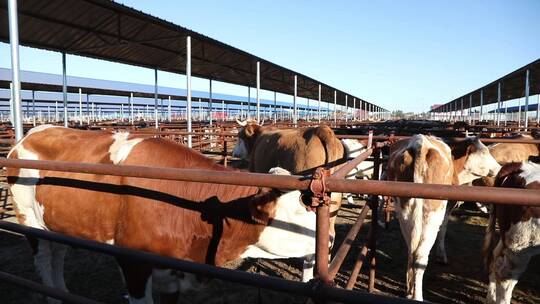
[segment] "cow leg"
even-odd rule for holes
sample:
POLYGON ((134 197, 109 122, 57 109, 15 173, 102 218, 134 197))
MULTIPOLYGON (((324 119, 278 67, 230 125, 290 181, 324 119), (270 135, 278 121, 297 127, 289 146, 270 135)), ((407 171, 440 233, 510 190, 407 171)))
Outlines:
POLYGON ((303 271, 302 280, 303 282, 307 282, 313 279, 314 275, 315 255, 308 255, 304 257, 303 266, 303 271))
POLYGON ((129 304, 153 304, 152 291, 152 266, 150 265, 125 258, 117 258, 118 264, 120 265, 129 296, 129 304))
POLYGON ((428 263, 429 254, 436 240, 438 231, 444 219, 446 208, 446 204, 443 204, 443 208, 441 210, 435 211, 425 216, 425 220, 419 245, 416 251, 413 255, 413 265, 414 277, 414 293, 413 300, 423 301, 422 285, 423 281, 423 275, 428 263))
POLYGON ((511 303, 512 293, 515 286, 518 282, 518 279, 525 270, 531 257, 531 250, 525 249, 521 251, 515 252, 505 248, 499 256, 493 261, 491 272, 494 273, 496 289, 496 299, 495 303, 511 303))
POLYGON ((440 227, 440 229, 437 235, 436 258, 437 262, 444 264, 448 264, 447 252, 446 251, 445 244, 447 225, 450 216, 453 210, 457 205, 457 201, 449 201, 446 210, 443 221, 440 227))
MULTIPOLYGON (((497 280, 496 279, 496 275, 493 266, 493 261, 492 260, 490 265, 488 265, 489 278, 489 282, 487 296, 486 303, 491 304, 496 303, 497 296, 496 295, 496 285, 497 280)), ((500 255, 502 250, 502 243, 500 240, 497 245, 493 250, 493 260, 497 259, 500 255)))

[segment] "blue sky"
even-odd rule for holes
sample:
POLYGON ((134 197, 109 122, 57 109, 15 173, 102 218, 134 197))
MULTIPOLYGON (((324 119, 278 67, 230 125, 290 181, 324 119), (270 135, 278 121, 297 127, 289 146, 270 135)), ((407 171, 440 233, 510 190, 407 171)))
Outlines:
MULTIPOLYGON (((342 1, 140 1, 120 1, 127 5, 194 30, 284 66, 298 71, 391 110, 397 109, 418 112, 427 110, 431 104, 445 102, 479 87, 540 57, 540 41, 537 30, 540 26, 540 1, 342 1)), ((68 74, 78 76, 153 84, 153 70, 72 56, 68 56, 68 74)), ((56 53, 22 48, 21 53, 21 69, 45 72, 61 73, 61 56, 56 53)), ((168 86, 186 87, 183 76, 160 72, 159 83, 168 86)), ((232 85, 216 84, 214 90, 222 93, 247 95, 247 88, 232 85)), ((7 44, 0 44, 0 67, 10 67, 9 50, 7 44)), ((208 80, 195 80, 194 89, 207 90, 208 80)), ((263 92, 263 98, 272 98, 272 92, 263 92)), ((278 96, 282 100, 289 100, 291 96, 278 96)))

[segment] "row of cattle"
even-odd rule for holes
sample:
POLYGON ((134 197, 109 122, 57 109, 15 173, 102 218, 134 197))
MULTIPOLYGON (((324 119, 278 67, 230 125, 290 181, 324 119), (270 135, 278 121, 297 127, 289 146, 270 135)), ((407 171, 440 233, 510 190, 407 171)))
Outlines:
MULTIPOLYGON (((159 254, 218 266, 235 259, 252 257, 273 259, 295 257, 304 257, 303 281, 312 279, 315 248, 315 214, 304 207, 299 191, 285 191, 269 188, 144 179, 128 177, 105 176, 41 170, 8 168, 8 175, 15 209, 20 223, 29 226, 159 254)), ((219 165, 189 148, 164 139, 139 137, 125 132, 113 133, 75 130, 44 125, 33 129, 10 151, 9 158, 180 168, 193 168, 218 171, 234 170, 219 165)), ((283 130, 244 122, 233 154, 249 161, 250 171, 277 174, 308 174, 321 165, 339 165, 364 149, 361 142, 338 140, 330 128, 324 126, 283 130)), ((495 176, 500 167, 486 146, 476 139, 468 139, 448 145, 435 137, 419 135, 395 143, 392 147, 386 174, 388 179, 421 183, 464 184, 485 176, 495 176)), ((407 295, 422 300, 422 277, 430 251, 448 215, 446 201, 396 197, 396 211, 409 251, 407 278, 407 295)), ((198 281, 194 276, 171 271, 123 258, 117 258, 130 296, 130 303, 152 303, 152 285, 160 293, 175 293, 194 287, 198 281)), ((35 267, 44 284, 67 290, 63 276, 63 261, 66 250, 65 246, 41 240, 33 240, 35 267)), ((509 298, 507 293, 499 297, 499 289, 507 284, 503 275, 514 263, 504 263, 509 257, 512 239, 504 236, 496 248, 490 274, 492 300, 502 303, 509 298)), ((538 247, 538 213, 536 208, 522 207, 527 210, 528 218, 512 219, 508 232, 526 228, 513 228, 526 220, 532 221, 529 244, 538 247)), ((341 202, 341 194, 332 194, 332 214, 336 214, 341 202)), ((529 166, 533 172, 540 172, 536 165, 525 163, 519 166, 529 166)), ((526 178, 522 188, 535 183, 526 178)), ((332 217, 329 234, 335 236, 332 217)))

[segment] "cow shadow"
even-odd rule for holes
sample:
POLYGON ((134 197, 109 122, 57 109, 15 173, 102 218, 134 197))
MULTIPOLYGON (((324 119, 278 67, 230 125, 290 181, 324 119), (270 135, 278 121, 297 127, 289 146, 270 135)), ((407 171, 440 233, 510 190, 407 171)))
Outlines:
MULTIPOLYGON (((487 273, 484 268, 481 250, 487 219, 481 216, 474 210, 458 210, 449 220, 447 232, 446 247, 449 259, 449 265, 444 265, 436 262, 433 249, 430 255, 429 262, 424 275, 424 300, 439 303, 484 303, 487 290, 487 273)), ((378 229, 376 287, 381 294, 400 297, 404 297, 406 289, 405 278, 407 259, 407 248, 400 231, 399 224, 394 219, 388 230, 378 229)), ((521 303, 537 303, 540 299, 540 273, 533 270, 540 269, 540 256, 536 256, 531 261, 527 270, 521 278, 513 293, 513 299, 521 303)), ((368 217, 352 247, 336 279, 336 283, 341 286, 345 286, 358 255, 360 247, 366 240, 370 221, 368 217)), ((354 221, 338 222, 336 226, 337 236, 335 250, 354 221)), ((366 291, 368 280, 368 268, 365 262, 354 289, 366 291)), ((348 209, 340 212, 348 214, 356 210, 358 214, 360 209, 348 209)))

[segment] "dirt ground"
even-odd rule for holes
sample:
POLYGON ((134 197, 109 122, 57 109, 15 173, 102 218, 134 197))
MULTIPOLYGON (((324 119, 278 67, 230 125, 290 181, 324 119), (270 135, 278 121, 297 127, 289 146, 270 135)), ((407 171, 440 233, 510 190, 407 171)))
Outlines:
MULTIPOLYGON (((483 303, 486 291, 486 276, 482 265, 480 252, 486 220, 476 212, 469 210, 457 210, 449 222, 447 241, 450 265, 445 266, 430 261, 424 277, 424 296, 427 301, 441 303, 483 303)), ((65 269, 66 282, 71 292, 107 303, 127 303, 124 297, 125 291, 118 269, 112 257, 83 250, 70 248, 67 253, 65 269)), ((376 287, 382 294, 400 297, 404 295, 405 282, 406 249, 397 222, 393 221, 388 230, 379 229, 377 265, 377 278, 376 287)), ((221 281, 213 280, 203 292, 193 293, 184 296, 180 303, 272 303, 305 303, 305 298, 221 281)), ((30 249, 22 236, 0 231, 0 270, 34 280, 38 280, 34 270, 30 249)), ((300 280, 301 260, 278 261, 258 260, 230 262, 229 267, 294 280, 300 280)), ((540 256, 536 256, 531 262, 526 273, 522 277, 515 289, 513 298, 515 303, 540 303, 540 256)), ((28 291, 0 282, 0 303, 44 303, 43 299, 28 291)), ((358 245, 364 241, 369 223, 368 220, 336 279, 338 285, 344 286, 358 252, 358 245)), ((350 227, 360 210, 357 206, 348 205, 342 208, 337 224, 338 244, 350 227)), ((356 286, 357 290, 366 290, 367 276, 365 267, 356 286)))

